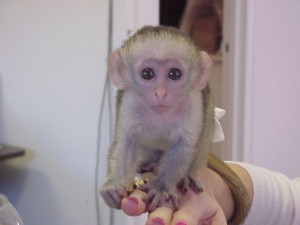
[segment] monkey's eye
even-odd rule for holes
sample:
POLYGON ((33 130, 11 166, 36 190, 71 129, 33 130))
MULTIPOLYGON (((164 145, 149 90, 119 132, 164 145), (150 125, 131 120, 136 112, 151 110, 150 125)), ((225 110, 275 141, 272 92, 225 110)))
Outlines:
POLYGON ((182 77, 182 73, 181 70, 180 70, 177 68, 171 68, 168 74, 168 78, 172 80, 178 80, 182 77))
POLYGON ((141 71, 140 76, 145 80, 149 80, 153 79, 155 75, 153 70, 150 68, 145 68, 141 71))

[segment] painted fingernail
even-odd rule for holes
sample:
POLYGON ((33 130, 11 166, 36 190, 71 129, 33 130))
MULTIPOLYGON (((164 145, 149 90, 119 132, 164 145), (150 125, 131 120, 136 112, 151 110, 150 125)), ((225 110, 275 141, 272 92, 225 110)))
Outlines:
POLYGON ((165 224, 163 220, 160 218, 155 218, 151 220, 152 224, 153 225, 164 225, 165 224))
POLYGON ((175 225, 187 225, 187 224, 183 222, 180 222, 175 225))
POLYGON ((138 203, 139 203, 137 198, 133 197, 129 197, 128 200, 132 203, 136 205, 138 205, 138 203))

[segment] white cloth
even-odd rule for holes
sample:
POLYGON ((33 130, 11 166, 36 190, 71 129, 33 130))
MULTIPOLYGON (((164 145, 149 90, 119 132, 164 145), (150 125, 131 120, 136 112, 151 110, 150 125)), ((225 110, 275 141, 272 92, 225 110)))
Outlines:
POLYGON ((278 173, 262 168, 244 163, 239 163, 233 162, 238 164, 246 169, 252 178, 254 191, 254 197, 250 211, 243 225, 300 225, 300 180, 298 179, 292 180, 282 174, 278 173))
POLYGON ((214 111, 215 113, 214 117, 215 123, 215 129, 213 138, 213 142, 220 142, 224 140, 224 135, 221 125, 219 121, 225 114, 225 110, 215 107, 214 111))

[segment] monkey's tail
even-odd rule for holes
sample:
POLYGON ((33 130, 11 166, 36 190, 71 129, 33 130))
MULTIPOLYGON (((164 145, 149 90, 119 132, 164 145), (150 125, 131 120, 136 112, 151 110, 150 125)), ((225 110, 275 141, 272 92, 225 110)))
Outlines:
POLYGON ((250 209, 250 202, 248 194, 246 188, 238 176, 232 171, 230 167, 223 162, 218 156, 211 152, 209 152, 207 166, 221 176, 222 178, 227 184, 230 189, 234 201, 235 209, 235 210, 231 218, 228 222, 231 224, 235 225, 242 224, 246 217, 250 209))

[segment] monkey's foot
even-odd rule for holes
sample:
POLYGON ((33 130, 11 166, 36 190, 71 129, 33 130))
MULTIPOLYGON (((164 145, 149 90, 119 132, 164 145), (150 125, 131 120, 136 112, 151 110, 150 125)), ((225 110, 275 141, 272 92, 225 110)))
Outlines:
POLYGON ((181 180, 177 185, 177 187, 181 194, 184 195, 188 192, 188 188, 189 188, 195 192, 196 194, 200 194, 203 190, 201 183, 191 176, 189 175, 181 179, 181 180))
POLYGON ((126 191, 124 186, 120 185, 112 185, 109 183, 107 183, 100 188, 100 193, 103 198, 105 202, 108 206, 113 208, 120 209, 121 207, 121 202, 122 198, 127 197, 127 191, 126 191))
POLYGON ((163 205, 163 203, 167 202, 171 203, 174 210, 177 210, 179 206, 177 197, 175 194, 164 191, 158 191, 152 188, 151 187, 147 195, 143 200, 147 204, 149 203, 147 210, 150 212, 163 205))

